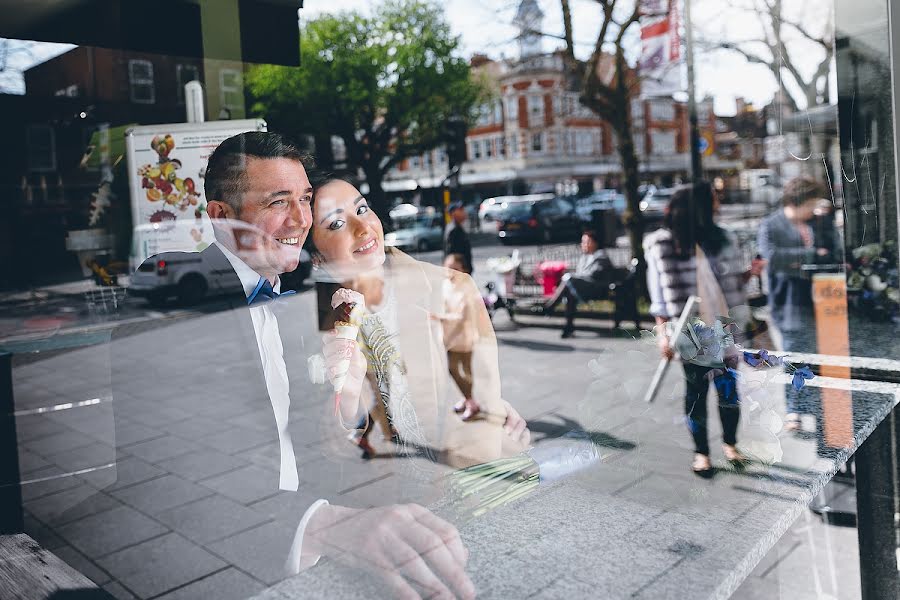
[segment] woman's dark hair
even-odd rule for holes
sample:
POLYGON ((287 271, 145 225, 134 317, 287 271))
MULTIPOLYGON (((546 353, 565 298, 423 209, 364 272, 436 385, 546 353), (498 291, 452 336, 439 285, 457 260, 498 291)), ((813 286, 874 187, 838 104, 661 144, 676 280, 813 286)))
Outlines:
POLYGON ((675 254, 684 259, 693 255, 695 246, 700 245, 706 253, 717 254, 721 249, 725 240, 722 230, 715 225, 713 218, 714 193, 711 184, 705 180, 679 187, 672 196, 666 209, 664 219, 664 226, 672 232, 675 254))
MULTIPOLYGON (((351 178, 329 171, 313 169, 308 174, 313 190, 313 195, 311 199, 311 210, 314 210, 316 197, 320 188, 330 183, 337 181, 342 181, 355 186, 358 185, 351 178)), ((317 252, 310 232, 303 247, 312 255, 315 256, 317 252)))

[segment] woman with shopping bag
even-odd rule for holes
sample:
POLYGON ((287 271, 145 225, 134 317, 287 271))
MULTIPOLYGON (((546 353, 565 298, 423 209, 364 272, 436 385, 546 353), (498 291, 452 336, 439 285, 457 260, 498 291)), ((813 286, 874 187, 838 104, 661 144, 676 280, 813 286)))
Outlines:
MULTIPOLYGON (((744 285, 748 279, 762 268, 762 261, 755 261, 749 270, 743 267, 736 237, 715 223, 714 217, 717 201, 714 190, 708 182, 699 182, 678 188, 667 206, 662 228, 645 237, 644 247, 647 264, 647 280, 651 303, 650 312, 656 318, 660 351, 665 361, 675 357, 675 346, 665 332, 669 321, 678 319, 690 297, 699 297, 698 309, 703 323, 713 324, 730 314, 731 309, 745 305, 744 285)), ((723 430, 723 455, 731 463, 742 463, 745 459, 736 446, 736 435, 740 414, 735 372, 739 358, 732 343, 719 358, 727 368, 714 368, 709 356, 700 351, 692 352, 679 346, 686 384, 685 401, 685 418, 695 446, 695 454, 691 470, 701 476, 708 477, 713 474, 708 437, 706 396, 711 379, 715 385, 719 400, 718 408, 723 430)), ((675 331, 671 340, 677 339, 681 332, 675 331)))

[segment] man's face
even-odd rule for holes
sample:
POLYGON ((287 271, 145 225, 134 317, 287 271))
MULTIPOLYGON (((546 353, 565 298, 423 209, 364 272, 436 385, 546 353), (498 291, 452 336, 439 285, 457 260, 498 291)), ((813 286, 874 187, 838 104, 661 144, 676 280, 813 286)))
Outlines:
POLYGON ((467 214, 464 208, 460 207, 451 212, 451 216, 456 223, 461 224, 466 220, 467 214))
POLYGON ((221 216, 219 211, 226 210, 230 213, 224 216, 238 219, 252 226, 253 233, 248 233, 245 228, 236 238, 238 256, 252 268, 262 275, 270 278, 296 269, 299 263, 300 252, 312 224, 310 204, 312 188, 304 168, 298 161, 286 158, 260 159, 250 157, 247 161, 244 176, 244 190, 240 214, 234 215, 219 202, 210 217, 221 216))
POLYGON ((581 249, 584 254, 592 254, 598 249, 598 245, 596 241, 590 236, 584 233, 581 238, 581 249))

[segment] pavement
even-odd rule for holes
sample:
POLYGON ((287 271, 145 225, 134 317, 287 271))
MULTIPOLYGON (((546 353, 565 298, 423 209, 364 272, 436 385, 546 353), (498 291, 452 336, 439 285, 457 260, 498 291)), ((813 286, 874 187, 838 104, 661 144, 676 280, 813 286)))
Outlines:
MULTIPOLYGON (((291 581, 284 581, 278 566, 261 562, 255 551, 279 536, 292 521, 283 494, 272 493, 265 483, 271 476, 265 423, 239 406, 153 407, 113 430, 111 405, 95 392, 108 358, 86 349, 66 351, 49 355, 57 367, 50 374, 39 353, 14 368, 18 409, 25 411, 20 418, 20 468, 31 484, 26 487, 26 531, 42 544, 118 598, 207 598, 290 597, 291 581), (29 412, 62 400, 88 400, 81 415, 66 410, 47 420, 29 412), (109 461, 117 463, 115 481, 104 480, 104 470, 80 472, 109 461), (114 438, 124 449, 117 454, 99 440, 114 438), (146 576, 148 560, 163 577, 146 576)), ((700 486, 688 470, 691 457, 688 436, 679 420, 677 373, 672 375, 651 424, 671 432, 657 445, 627 405, 593 404, 587 392, 602 384, 589 364, 592 359, 616 357, 617 366, 645 359, 633 338, 635 331, 612 332, 601 322, 585 323, 574 339, 560 340, 558 319, 523 318, 518 326, 499 315, 496 324, 505 395, 528 420, 538 446, 573 430, 592 432, 615 466, 578 484, 588 495, 603 493, 612 507, 634 501, 653 508, 648 517, 671 511, 673 500, 707 499, 706 513, 690 512, 697 527, 736 512, 752 515, 761 498, 741 477, 726 473, 700 486), (583 390, 561 397, 559 373, 566 373, 565 390, 583 390), (638 464, 655 464, 661 476, 652 477, 638 464)), ((828 526, 801 510, 800 516, 752 571, 733 597, 747 600, 758 598, 856 598, 859 594, 858 553, 853 529, 828 526)), ((54 330, 63 338, 105 330, 129 318, 136 331, 160 326, 162 320, 187 321, 215 312, 215 306, 154 311, 126 300, 113 314, 79 313, 54 330)), ((397 477, 392 461, 351 462, 341 473, 344 501, 364 503, 417 500, 424 491, 391 484, 397 477)), ((26 319, 68 314, 58 308, 85 302, 85 283, 63 289, 41 290, 29 297, 0 299, 5 320, 10 306, 32 307, 26 319)), ((541 589, 523 561, 520 585, 545 598, 567 589, 569 597, 597 596, 597 586, 576 576, 541 589)), ((666 577, 653 579, 644 567, 627 568, 634 556, 609 561, 648 580, 634 583, 648 597, 669 597, 666 577)), ((9 318, 5 345, 36 344, 47 332, 9 318)), ((780 436, 782 446, 813 465, 809 440, 780 436)), ((518 597, 523 589, 498 587, 497 577, 478 589, 487 597, 518 597)), ((512 250, 488 245, 475 248, 476 277, 484 273, 484 259, 512 250)), ((330 462, 316 459, 299 468, 311 472, 329 472, 330 462)), ((310 430, 308 448, 336 443, 310 430)), ((620 393, 640 395, 642 388, 629 389, 626 377, 620 393)), ((440 261, 440 253, 423 253, 422 260, 440 261)), ((689 593, 691 583, 682 581, 682 597, 689 593)), ((340 439, 344 453, 352 458, 352 450, 340 439)), ((480 568, 486 577, 491 569, 486 562, 480 568)))

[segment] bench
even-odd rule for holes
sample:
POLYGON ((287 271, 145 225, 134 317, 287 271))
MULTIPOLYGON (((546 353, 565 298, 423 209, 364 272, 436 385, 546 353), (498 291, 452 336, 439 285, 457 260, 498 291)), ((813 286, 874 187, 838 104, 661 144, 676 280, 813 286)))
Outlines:
MULTIPOLYGON (((606 252, 613 266, 608 278, 608 289, 605 295, 579 304, 575 318, 611 319, 617 329, 622 321, 633 321, 639 329, 641 321, 650 319, 639 311, 637 276, 631 257, 630 250, 621 248, 607 248, 606 252)), ((517 256, 518 266, 512 276, 512 290, 506 290, 514 314, 543 314, 543 304, 548 299, 541 270, 541 264, 549 261, 564 262, 572 269, 582 253, 577 245, 561 247, 540 248, 535 252, 521 253, 517 256)), ((560 305, 556 310, 561 315, 563 309, 560 305)))
POLYGON ((112 596, 96 586, 93 582, 44 548, 27 535, 21 534, 0 535, 0 597, 4 600, 112 600, 112 596))

